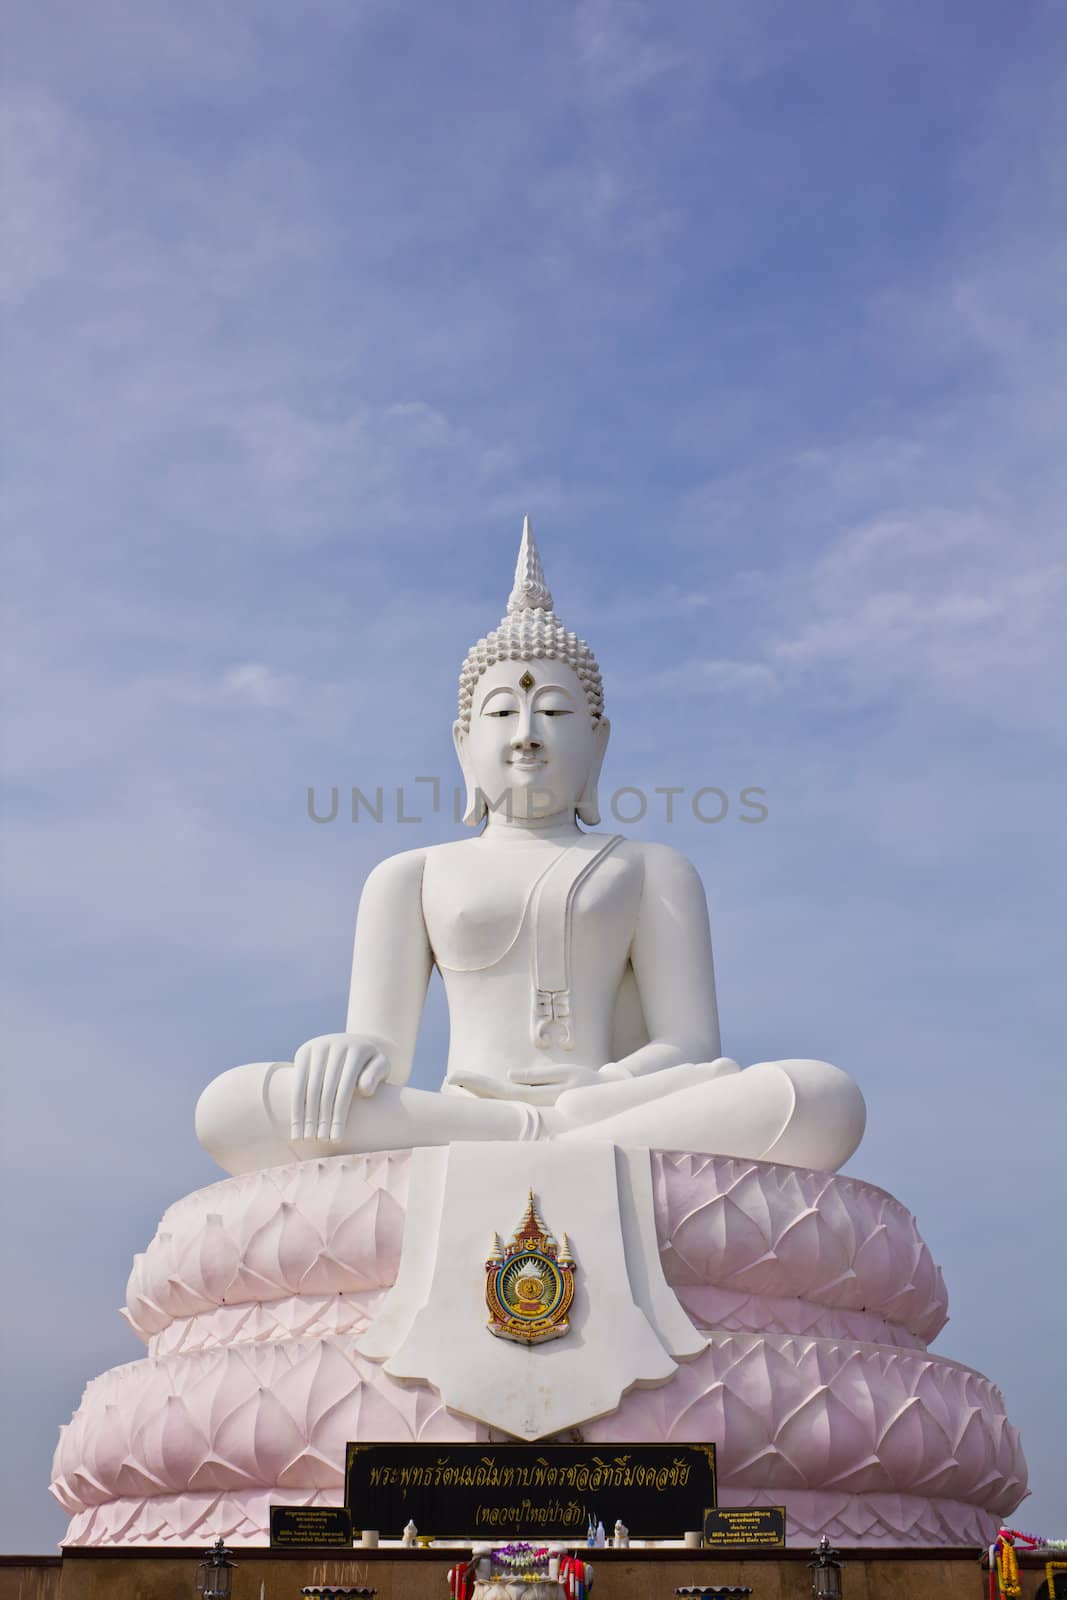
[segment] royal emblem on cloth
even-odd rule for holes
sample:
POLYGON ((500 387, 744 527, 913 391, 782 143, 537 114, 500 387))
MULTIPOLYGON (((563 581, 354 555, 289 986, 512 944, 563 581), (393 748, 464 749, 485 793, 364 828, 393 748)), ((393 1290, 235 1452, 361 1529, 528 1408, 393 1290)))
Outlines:
POLYGON ((568 1312, 573 1300, 575 1265, 565 1232, 558 1245, 540 1215, 531 1189, 526 1212, 511 1239, 504 1246, 495 1232, 486 1264, 486 1296, 490 1317, 487 1327, 493 1335, 527 1344, 561 1337, 569 1331, 568 1312))

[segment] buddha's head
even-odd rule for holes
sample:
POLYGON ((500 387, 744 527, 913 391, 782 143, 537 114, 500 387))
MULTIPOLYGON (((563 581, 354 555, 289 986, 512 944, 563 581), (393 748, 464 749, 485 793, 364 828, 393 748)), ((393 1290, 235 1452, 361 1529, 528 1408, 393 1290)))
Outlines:
POLYGON ((565 629, 555 612, 528 520, 524 524, 515 580, 504 619, 469 651, 460 673, 459 716, 454 726, 454 740, 467 787, 466 824, 476 827, 487 814, 487 798, 495 813, 524 823, 577 815, 590 826, 599 822, 597 783, 611 727, 603 714, 603 691, 598 665, 587 643, 565 629))

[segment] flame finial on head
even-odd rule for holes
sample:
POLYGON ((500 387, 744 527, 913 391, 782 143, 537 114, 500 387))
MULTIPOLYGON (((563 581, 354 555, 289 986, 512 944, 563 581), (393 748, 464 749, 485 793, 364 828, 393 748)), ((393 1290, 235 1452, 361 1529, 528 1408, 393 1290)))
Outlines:
POLYGON ((524 522, 513 587, 508 602, 507 609, 509 614, 529 610, 537 609, 549 612, 553 611, 553 601, 545 579, 543 568, 528 516, 524 522))
POLYGON ((566 629, 555 612, 528 516, 524 521, 514 583, 509 599, 506 614, 496 628, 471 647, 461 669, 459 689, 459 724, 464 731, 469 731, 475 686, 483 673, 491 666, 506 660, 534 661, 547 659, 560 661, 575 671, 584 689, 591 717, 598 722, 604 710, 603 689, 598 664, 587 642, 566 629))

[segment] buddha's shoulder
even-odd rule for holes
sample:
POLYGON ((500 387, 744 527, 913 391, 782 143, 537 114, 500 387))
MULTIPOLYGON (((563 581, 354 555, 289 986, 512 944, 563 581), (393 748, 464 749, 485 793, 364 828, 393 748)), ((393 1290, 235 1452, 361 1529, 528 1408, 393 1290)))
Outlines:
POLYGON ((475 839, 463 839, 418 847, 386 857, 370 873, 366 883, 380 883, 384 886, 397 886, 410 882, 419 883, 428 867, 438 866, 446 868, 471 861, 471 851, 478 847, 475 839))
POLYGON ((366 878, 363 891, 364 898, 374 898, 380 895, 400 893, 409 888, 417 893, 422 877, 429 848, 417 848, 388 856, 375 865, 366 878))
POLYGON ((470 861, 472 852, 478 852, 479 836, 448 841, 426 846, 416 853, 421 856, 424 864, 438 864, 449 865, 455 862, 470 861))
POLYGON ((640 869, 647 883, 651 885, 685 885, 698 887, 702 890, 702 882, 695 866, 683 853, 670 846, 654 841, 623 839, 617 847, 620 855, 640 869))

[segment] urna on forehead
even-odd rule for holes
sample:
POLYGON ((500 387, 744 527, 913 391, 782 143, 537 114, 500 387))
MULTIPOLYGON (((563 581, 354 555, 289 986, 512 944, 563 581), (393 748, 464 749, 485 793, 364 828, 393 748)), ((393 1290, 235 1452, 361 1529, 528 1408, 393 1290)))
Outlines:
POLYGON ((588 705, 584 684, 572 667, 559 658, 546 657, 531 661, 521 658, 501 660, 487 666, 474 682, 472 703, 472 724, 482 708, 503 700, 510 704, 521 702, 537 707, 559 698, 560 692, 575 710, 588 705))
POLYGON ((478 641, 468 653, 461 670, 459 686, 459 720, 464 730, 469 729, 475 688, 482 675, 493 665, 507 661, 537 662, 551 660, 564 664, 576 674, 584 691, 592 719, 599 720, 604 710, 603 689, 598 663, 586 641, 566 629, 556 614, 528 517, 524 523, 513 587, 505 614, 497 628, 478 641))

